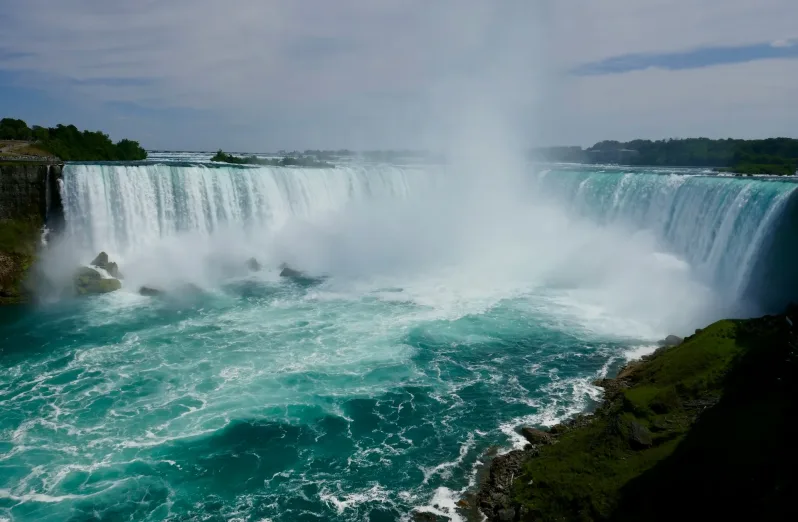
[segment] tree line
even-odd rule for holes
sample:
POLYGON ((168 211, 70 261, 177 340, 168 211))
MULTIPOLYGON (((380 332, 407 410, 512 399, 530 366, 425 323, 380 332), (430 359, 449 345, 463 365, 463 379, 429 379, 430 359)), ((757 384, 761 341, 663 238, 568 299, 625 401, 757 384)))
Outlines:
POLYGON ((610 141, 602 141, 586 149, 579 147, 554 147, 535 149, 530 154, 535 159, 582 163, 620 163, 628 165, 688 167, 706 167, 746 174, 794 174, 798 165, 798 139, 784 138, 772 138, 759 140, 688 138, 689 139, 644 140, 633 140, 628 142, 610 141))
POLYGON ((35 142, 38 147, 66 161, 130 161, 143 160, 147 158, 147 153, 137 141, 123 139, 115 143, 110 139, 108 135, 99 131, 81 131, 73 125, 64 125, 60 124, 55 127, 47 128, 35 125, 31 128, 23 120, 8 118, 3 118, 0 122, 0 140, 19 140, 35 142))

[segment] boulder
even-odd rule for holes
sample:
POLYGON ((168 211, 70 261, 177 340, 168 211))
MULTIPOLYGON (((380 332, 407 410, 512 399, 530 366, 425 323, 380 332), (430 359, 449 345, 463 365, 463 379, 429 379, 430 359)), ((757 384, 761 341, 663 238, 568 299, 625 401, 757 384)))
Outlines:
POLYGON ((299 278, 303 277, 303 273, 297 270, 291 268, 287 266, 283 266, 280 273, 280 277, 295 278, 299 278))
POLYGON ((448 517, 430 512, 422 511, 415 511, 413 514, 413 522, 448 522, 452 520, 448 517))
POLYGON ((163 295, 164 292, 162 290, 145 286, 142 286, 139 290, 139 294, 143 296, 155 297, 163 295))
POLYGON ((261 269, 261 265, 254 257, 247 260, 246 265, 249 270, 255 272, 259 272, 261 269))
POLYGON ((118 279, 122 279, 123 277, 118 268, 118 267, 117 263, 113 262, 109 262, 107 266, 106 271, 113 277, 118 279))
POLYGON ((99 272, 89 267, 81 267, 74 275, 73 279, 75 291, 79 295, 85 295, 109 293, 121 289, 121 283, 118 279, 112 278, 103 278, 99 272))
POLYGON ((653 443, 651 434, 646 427, 636 422, 633 421, 628 424, 628 439, 630 444, 633 449, 643 449, 651 447, 653 443))
POLYGON ((90 263, 90 265, 98 267, 105 269, 109 262, 109 258, 108 254, 103 251, 98 254, 96 258, 90 263))
POLYGON ((516 511, 514 507, 510 507, 508 508, 502 509, 498 511, 498 520, 501 522, 511 522, 515 521, 516 517, 516 511))
POLYGON ((531 444, 536 445, 547 445, 552 444, 553 440, 552 436, 548 433, 541 430, 529 427, 523 427, 520 431, 522 436, 531 444))
POLYGON ((119 279, 123 279, 123 277, 119 270, 117 263, 113 262, 110 262, 108 255, 104 252, 101 252, 89 265, 96 267, 101 268, 107 272, 111 277, 119 279))

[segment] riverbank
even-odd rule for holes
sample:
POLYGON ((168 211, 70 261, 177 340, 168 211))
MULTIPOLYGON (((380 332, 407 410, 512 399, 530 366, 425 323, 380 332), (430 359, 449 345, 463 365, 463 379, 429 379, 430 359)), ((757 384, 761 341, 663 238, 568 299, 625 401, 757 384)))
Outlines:
POLYGON ((616 378, 596 382, 606 392, 602 403, 593 414, 584 414, 544 432, 529 430, 526 434, 531 443, 526 448, 494 458, 478 491, 465 500, 461 505, 479 507, 489 521, 583 520, 657 520, 730 519, 777 520, 794 519, 798 511, 791 499, 798 490, 794 471, 798 459, 791 422, 798 412, 795 396, 798 391, 798 309, 792 307, 786 314, 755 319, 718 321, 673 348, 664 348, 623 368, 616 378))

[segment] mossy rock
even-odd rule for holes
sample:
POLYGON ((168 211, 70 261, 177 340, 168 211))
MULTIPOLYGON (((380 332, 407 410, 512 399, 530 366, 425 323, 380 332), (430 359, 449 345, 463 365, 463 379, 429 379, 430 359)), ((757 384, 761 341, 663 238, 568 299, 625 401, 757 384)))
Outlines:
POLYGON ((89 267, 82 267, 75 273, 74 280, 75 291, 79 295, 103 294, 113 292, 121 289, 121 283, 118 279, 108 278, 103 278, 99 272, 89 267))

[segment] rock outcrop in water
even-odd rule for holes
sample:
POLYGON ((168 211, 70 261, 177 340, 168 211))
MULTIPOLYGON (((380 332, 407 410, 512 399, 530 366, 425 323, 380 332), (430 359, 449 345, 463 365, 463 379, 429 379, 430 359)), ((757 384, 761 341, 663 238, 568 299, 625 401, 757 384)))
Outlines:
POLYGON ((155 297, 163 295, 165 291, 158 289, 146 286, 142 286, 139 290, 139 294, 143 296, 151 297, 155 297))
POLYGON ((280 265, 280 269, 281 267, 280 277, 291 278, 301 278, 305 277, 304 273, 298 270, 292 268, 285 264, 280 265))
POLYGON ((107 253, 101 252, 90 264, 95 267, 101 268, 107 272, 112 277, 118 279, 124 279, 119 270, 116 262, 110 262, 107 253))
POLYGON ((646 521, 705 520, 798 520, 798 507, 793 500, 798 492, 798 453, 791 424, 798 411, 798 311, 794 307, 785 315, 714 323, 675 346, 664 347, 621 370, 615 379, 604 379, 595 383, 606 391, 603 403, 591 414, 583 414, 546 432, 524 429, 529 442, 540 442, 495 458, 476 496, 481 510, 489 521, 590 520, 646 521))
POLYGON ((105 278, 95 269, 88 267, 82 267, 76 271, 73 280, 76 294, 81 295, 102 294, 112 292, 121 289, 121 283, 118 279, 112 278, 105 278))
POLYGON ((259 262, 254 257, 247 260, 246 265, 249 270, 253 272, 257 272, 261 271, 261 266, 259 262))

